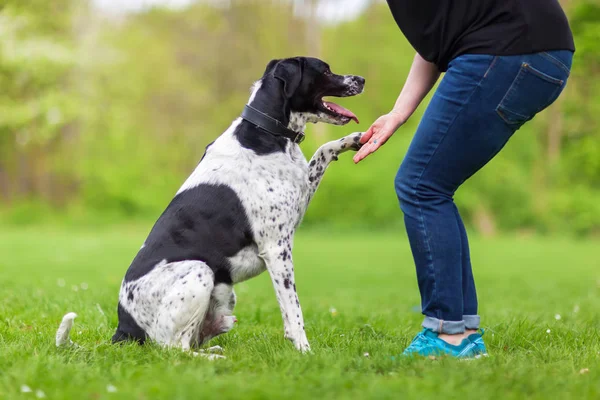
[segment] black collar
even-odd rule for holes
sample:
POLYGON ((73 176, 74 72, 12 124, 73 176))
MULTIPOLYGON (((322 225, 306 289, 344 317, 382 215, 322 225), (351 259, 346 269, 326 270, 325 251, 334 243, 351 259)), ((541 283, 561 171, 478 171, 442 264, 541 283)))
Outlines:
POLYGON ((241 115, 243 119, 251 123, 275 136, 282 136, 289 139, 293 142, 298 144, 303 141, 305 136, 303 132, 296 132, 288 128, 282 123, 276 119, 248 105, 246 105, 241 115))

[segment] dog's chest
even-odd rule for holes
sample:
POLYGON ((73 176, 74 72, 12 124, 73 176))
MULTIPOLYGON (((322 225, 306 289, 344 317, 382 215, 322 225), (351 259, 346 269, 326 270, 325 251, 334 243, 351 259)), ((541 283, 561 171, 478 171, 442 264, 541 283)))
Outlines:
POLYGON ((285 160, 256 160, 256 169, 252 179, 252 183, 250 188, 253 192, 244 201, 255 235, 258 239, 267 235, 277 236, 279 232, 288 231, 295 228, 301 220, 307 207, 308 183, 308 170, 306 161, 297 146, 291 150, 296 151, 300 154, 286 155, 285 160))

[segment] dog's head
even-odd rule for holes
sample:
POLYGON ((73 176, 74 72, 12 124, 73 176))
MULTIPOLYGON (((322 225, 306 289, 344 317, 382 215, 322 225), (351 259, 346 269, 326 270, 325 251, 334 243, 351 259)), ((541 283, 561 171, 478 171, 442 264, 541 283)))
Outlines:
POLYGON ((353 120, 358 121, 356 115, 349 110, 334 103, 324 100, 324 97, 345 97, 352 96, 362 93, 365 83, 365 79, 359 76, 334 74, 327 63, 316 58, 302 57, 295 57, 278 60, 273 60, 268 64, 260 84, 265 89, 272 95, 274 91, 278 91, 278 97, 283 99, 286 117, 290 119, 290 124, 294 124, 294 118, 300 124, 308 122, 323 122, 338 125, 344 125, 353 120))

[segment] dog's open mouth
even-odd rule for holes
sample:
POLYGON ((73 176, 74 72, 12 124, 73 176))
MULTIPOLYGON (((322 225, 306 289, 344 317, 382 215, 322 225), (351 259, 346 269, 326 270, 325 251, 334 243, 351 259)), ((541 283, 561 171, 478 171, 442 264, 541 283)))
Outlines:
POLYGON ((339 105, 329 101, 321 100, 322 104, 321 105, 322 111, 334 118, 342 124, 346 124, 353 120, 357 123, 359 123, 357 116, 351 111, 339 105))

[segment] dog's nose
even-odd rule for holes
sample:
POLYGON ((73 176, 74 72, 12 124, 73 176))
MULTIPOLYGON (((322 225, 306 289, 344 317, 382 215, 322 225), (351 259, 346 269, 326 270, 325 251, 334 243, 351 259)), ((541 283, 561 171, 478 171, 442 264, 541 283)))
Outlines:
POLYGON ((365 78, 364 78, 360 76, 355 76, 354 78, 355 82, 357 82, 360 86, 361 84, 361 86, 365 84, 365 78))

